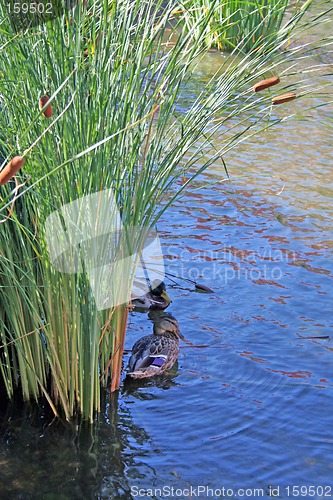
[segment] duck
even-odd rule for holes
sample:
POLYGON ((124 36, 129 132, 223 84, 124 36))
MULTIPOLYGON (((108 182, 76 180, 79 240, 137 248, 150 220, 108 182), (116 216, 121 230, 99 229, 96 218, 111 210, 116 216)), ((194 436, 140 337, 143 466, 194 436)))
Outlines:
POLYGON ((132 352, 127 368, 127 376, 131 378, 138 379, 150 377, 162 374, 173 366, 178 359, 179 351, 179 339, 186 341, 180 331, 178 321, 170 314, 164 314, 154 320, 153 334, 147 335, 141 338, 133 345, 132 352))
POLYGON ((168 294, 167 295, 166 286, 164 282, 159 280, 154 280, 150 287, 150 291, 144 295, 140 297, 131 300, 132 305, 136 308, 147 310, 164 310, 169 306, 172 301, 168 294))

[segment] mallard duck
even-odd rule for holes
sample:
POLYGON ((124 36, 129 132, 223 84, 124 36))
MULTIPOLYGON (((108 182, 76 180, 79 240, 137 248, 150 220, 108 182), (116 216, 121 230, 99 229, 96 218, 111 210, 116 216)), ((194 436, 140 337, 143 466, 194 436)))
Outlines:
POLYGON ((150 290, 148 293, 132 300, 132 305, 136 308, 148 310, 163 310, 167 308, 172 301, 166 292, 166 288, 165 283, 158 280, 154 280, 151 285, 150 290))
POLYGON ((179 350, 179 339, 186 340, 180 332, 177 320, 170 314, 165 314, 154 321, 154 325, 153 334, 145 336, 138 340, 133 346, 127 369, 127 376, 134 378, 145 378, 161 374, 172 367, 178 358, 179 350))

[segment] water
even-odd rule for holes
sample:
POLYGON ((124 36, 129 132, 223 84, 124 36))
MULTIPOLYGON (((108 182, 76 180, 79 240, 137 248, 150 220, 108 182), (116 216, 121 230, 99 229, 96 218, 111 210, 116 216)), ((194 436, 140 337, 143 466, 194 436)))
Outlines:
MULTIPOLYGON (((95 427, 68 428, 62 422, 52 421, 46 407, 42 417, 36 406, 10 408, 1 412, 0 466, 1 472, 0 498, 29 499, 149 498, 178 497, 196 498, 199 492, 203 498, 279 497, 328 498, 333 497, 333 434, 331 420, 333 405, 332 278, 333 274, 332 169, 331 128, 324 126, 333 117, 333 107, 316 110, 311 120, 285 123, 234 150, 225 157, 233 181, 218 184, 224 174, 222 166, 212 166, 168 212, 158 227, 169 272, 196 280, 214 289, 214 294, 196 293, 191 284, 168 288, 174 302, 169 309, 179 321, 182 332, 196 347, 183 345, 177 369, 172 377, 123 386, 118 395, 106 395, 102 413, 95 427)), ((151 331, 151 324, 143 314, 131 315, 126 347, 130 348, 138 337, 151 331)), ((273 111, 281 115, 300 107, 297 101, 273 111)), ((210 54, 209 67, 216 62, 219 55, 210 54)), ((204 71, 197 79, 208 77, 204 71)))

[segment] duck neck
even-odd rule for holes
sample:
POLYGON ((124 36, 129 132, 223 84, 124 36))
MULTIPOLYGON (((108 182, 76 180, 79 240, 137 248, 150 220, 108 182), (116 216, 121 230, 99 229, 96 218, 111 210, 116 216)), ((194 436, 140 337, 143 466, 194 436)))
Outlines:
POLYGON ((165 331, 160 333, 154 333, 157 335, 161 335, 161 336, 169 338, 173 340, 179 341, 179 337, 178 337, 177 333, 169 331, 165 331))

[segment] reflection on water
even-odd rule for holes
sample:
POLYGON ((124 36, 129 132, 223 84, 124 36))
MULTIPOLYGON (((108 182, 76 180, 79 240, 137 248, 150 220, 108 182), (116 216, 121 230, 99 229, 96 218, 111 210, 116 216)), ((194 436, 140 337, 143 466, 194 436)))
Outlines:
MULTIPOLYGON (((166 262, 170 273, 200 281, 215 290, 214 294, 196 293, 189 284, 167 285, 173 302, 168 310, 178 319, 182 332, 195 346, 182 344, 177 373, 157 381, 125 382, 119 395, 106 396, 102 412, 94 428, 71 428, 60 422, 51 422, 46 410, 42 417, 34 407, 0 414, 1 433, 0 450, 1 479, 0 497, 27 499, 131 498, 134 488, 206 486, 233 489, 235 498, 237 488, 262 488, 267 499, 270 486, 331 484, 333 472, 332 426, 333 400, 332 284, 333 268, 332 202, 333 184, 331 129, 321 124, 333 118, 333 107, 316 110, 311 120, 286 122, 239 147, 224 157, 232 180, 227 183, 218 183, 225 176, 222 164, 212 166, 169 211, 159 227, 166 262)), ((144 314, 132 313, 126 347, 131 347, 137 338, 151 332, 152 325, 144 314)), ((292 112, 300 104, 294 100, 289 107, 274 110, 277 116, 292 112)), ((209 54, 210 63, 221 56, 209 54)))
POLYGON ((53 499, 113 498, 126 499, 131 498, 130 489, 130 482, 155 474, 155 470, 143 462, 149 448, 150 439, 146 431, 133 423, 129 411, 119 399, 118 393, 107 397, 103 403, 104 410, 92 428, 87 425, 77 426, 52 419, 47 407, 41 408, 34 405, 27 407, 11 407, 0 413, 0 425, 1 429, 0 454, 1 475, 0 498, 34 499, 38 498, 53 499))

